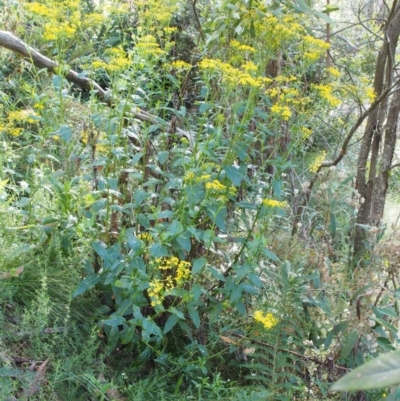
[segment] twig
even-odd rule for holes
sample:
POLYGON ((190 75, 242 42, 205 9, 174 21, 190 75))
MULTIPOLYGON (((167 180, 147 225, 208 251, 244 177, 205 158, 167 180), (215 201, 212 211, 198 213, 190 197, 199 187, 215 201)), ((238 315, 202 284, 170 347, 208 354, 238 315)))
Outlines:
MULTIPOLYGON (((0 30, 0 46, 8 49, 19 55, 39 68, 44 68, 51 72, 55 72, 59 65, 54 61, 48 58, 9 32, 0 30)), ((66 73, 65 77, 68 81, 73 83, 84 89, 94 92, 98 99, 106 104, 110 107, 113 107, 115 103, 110 91, 104 90, 98 83, 91 79, 80 75, 75 71, 71 69, 66 73)), ((131 108, 129 112, 135 119, 152 124, 157 124, 166 125, 168 131, 171 124, 158 117, 138 108, 131 108)), ((195 132, 191 131, 187 131, 177 128, 176 133, 187 138, 192 149, 195 143, 195 132)))
MULTIPOLYGON (((314 357, 308 356, 306 356, 291 350, 282 348, 280 351, 289 353, 298 357, 305 360, 314 362, 320 365, 324 365, 326 363, 314 357)), ((252 343, 267 347, 273 349, 276 348, 272 345, 258 340, 250 339, 243 335, 234 332, 230 332, 230 334, 234 336, 251 342, 252 343)), ((336 365, 334 365, 334 368, 340 370, 348 371, 348 368, 336 365)))

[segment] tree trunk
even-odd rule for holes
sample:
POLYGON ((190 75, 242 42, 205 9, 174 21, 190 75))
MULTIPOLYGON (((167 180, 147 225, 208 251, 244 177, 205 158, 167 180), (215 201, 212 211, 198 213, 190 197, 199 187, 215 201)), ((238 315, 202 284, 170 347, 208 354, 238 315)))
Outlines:
MULTIPOLYGON (((397 125, 400 109, 400 86, 398 83, 387 98, 369 115, 358 158, 356 182, 356 188, 362 199, 358 213, 354 247, 354 254, 356 258, 361 257, 366 249, 365 244, 367 233, 360 225, 379 227, 383 214, 388 184, 389 172, 394 154, 397 132, 397 125)), ((392 87, 395 70, 395 55, 400 33, 400 5, 395 0, 384 27, 384 41, 377 60, 374 79, 374 92, 378 97, 388 88, 392 87)))

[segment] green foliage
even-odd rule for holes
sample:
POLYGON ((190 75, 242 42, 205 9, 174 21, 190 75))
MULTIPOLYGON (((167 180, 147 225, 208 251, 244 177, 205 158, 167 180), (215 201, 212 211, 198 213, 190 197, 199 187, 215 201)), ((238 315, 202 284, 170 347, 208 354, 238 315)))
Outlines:
POLYGON ((400 353, 398 351, 386 354, 383 354, 353 370, 333 385, 331 389, 333 391, 347 391, 366 390, 378 388, 383 388, 400 384, 399 378, 400 358, 400 353))
MULTIPOLYGON (((34 397, 47 400, 176 399, 276 400, 303 399, 312 388, 318 400, 327 397, 328 380, 336 379, 338 367, 355 367, 379 350, 395 348, 397 308, 394 294, 372 301, 365 286, 372 272, 359 279, 347 264, 356 208, 361 200, 353 194, 351 166, 345 164, 320 174, 313 193, 308 194, 310 178, 326 159, 337 156, 338 142, 352 122, 353 112, 339 120, 340 107, 372 100, 367 81, 360 79, 350 86, 347 75, 324 64, 328 44, 310 28, 317 16, 329 22, 328 9, 318 13, 307 1, 233 1, 191 3, 177 0, 136 1, 133 8, 122 2, 97 7, 89 1, 30 1, 12 5, 15 33, 60 64, 51 76, 28 63, 1 51, 0 126, 3 148, 0 158, 0 262, 1 338, 6 349, 0 374, 2 397, 26 395, 31 385, 38 385, 34 397), (106 89, 112 107, 98 100, 94 91, 78 89, 67 80, 69 68, 77 69, 81 77, 91 77, 106 89), (48 361, 45 386, 23 366, 17 367, 10 356, 22 352, 28 360, 48 361), (349 298, 359 320, 361 306, 374 325, 357 326, 347 312, 349 298), (292 237, 294 223, 301 238, 292 237), (300 195, 306 196, 308 204, 301 206, 300 195)), ((372 254, 369 264, 383 272, 386 259, 372 254)), ((355 59, 349 68, 366 72, 368 66, 355 59)))

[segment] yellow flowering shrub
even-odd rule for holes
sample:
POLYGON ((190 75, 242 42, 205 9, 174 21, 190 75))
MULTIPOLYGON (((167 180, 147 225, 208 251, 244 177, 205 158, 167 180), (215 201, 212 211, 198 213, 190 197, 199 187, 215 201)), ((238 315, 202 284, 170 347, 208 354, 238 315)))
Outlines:
POLYGON ((266 329, 271 329, 276 326, 279 322, 279 320, 271 313, 263 313, 262 311, 258 310, 254 312, 254 320, 261 323, 266 329))

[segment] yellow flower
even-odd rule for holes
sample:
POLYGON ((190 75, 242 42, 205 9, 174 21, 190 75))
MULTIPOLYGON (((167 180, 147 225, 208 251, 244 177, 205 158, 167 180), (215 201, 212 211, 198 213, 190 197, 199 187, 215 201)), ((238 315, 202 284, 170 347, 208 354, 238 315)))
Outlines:
POLYGON ((286 206, 286 202, 279 201, 271 199, 265 198, 267 199, 263 199, 262 204, 267 207, 271 208, 280 207, 282 208, 286 206))
POLYGON ((231 47, 240 51, 245 51, 253 53, 256 52, 256 49, 250 46, 243 44, 236 40, 232 40, 230 43, 230 45, 231 47))
POLYGON ((195 176, 194 172, 190 171, 191 172, 186 173, 184 177, 183 176, 183 181, 186 182, 191 182, 195 177, 195 176))
POLYGON ((19 136, 23 130, 24 129, 17 127, 19 128, 11 127, 13 128, 9 128, 7 131, 10 135, 15 136, 19 136))
POLYGON ((376 98, 376 94, 373 88, 369 87, 366 90, 366 95, 368 99, 371 102, 369 103, 373 103, 376 98))
POLYGON ((328 67, 330 68, 326 68, 326 70, 329 74, 335 78, 337 78, 341 76, 341 75, 340 71, 339 71, 333 67, 328 67))
POLYGON ((282 119, 288 121, 292 114, 291 111, 289 107, 285 105, 274 104, 271 108, 271 112, 281 117, 282 117, 282 119))
POLYGON ((267 313, 265 314, 261 311, 255 311, 254 315, 254 319, 259 322, 263 324, 263 325, 266 329, 270 329, 277 325, 280 321, 271 313, 267 313))
POLYGON ((326 151, 322 151, 315 159, 310 165, 309 168, 310 172, 317 172, 324 161, 326 156, 326 151))
POLYGON ((190 69, 192 66, 188 63, 185 62, 181 60, 176 60, 171 63, 171 67, 175 69, 190 69))
POLYGON ((341 102, 341 100, 332 95, 333 88, 331 84, 320 84, 318 85, 313 85, 313 88, 316 89, 321 97, 322 98, 327 101, 327 102, 330 106, 334 107, 338 106, 341 102))
POLYGON ((177 30, 178 32, 178 28, 176 27, 165 27, 164 29, 163 27, 163 31, 167 34, 171 34, 170 35, 176 32, 177 30))
POLYGON ((8 116, 8 120, 10 123, 13 122, 26 122, 31 124, 38 123, 37 117, 39 117, 37 113, 33 110, 31 109, 27 109, 25 110, 21 110, 10 112, 8 116))
POLYGON ((148 244, 154 241, 150 233, 148 233, 144 232, 146 233, 142 233, 138 235, 137 234, 137 238, 146 243, 147 244, 148 244))
POLYGON ((206 189, 211 190, 218 192, 224 192, 227 188, 226 186, 222 184, 219 180, 214 180, 206 183, 205 186, 206 189))
POLYGON ((163 300, 163 296, 164 288, 163 284, 161 280, 155 279, 149 284, 148 294, 151 299, 151 305, 154 307, 162 304, 163 300))

